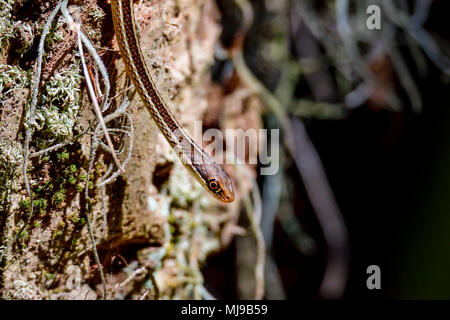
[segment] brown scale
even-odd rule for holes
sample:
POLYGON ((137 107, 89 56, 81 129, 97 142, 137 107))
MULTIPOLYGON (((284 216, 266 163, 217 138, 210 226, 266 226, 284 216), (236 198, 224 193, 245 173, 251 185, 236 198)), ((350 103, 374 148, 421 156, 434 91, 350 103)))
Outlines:
MULTIPOLYGON (((131 2, 127 1, 127 5, 123 7, 123 13, 127 38, 126 40, 130 49, 132 57, 132 61, 135 66, 138 73, 145 87, 148 91, 147 93, 150 95, 152 102, 161 115, 165 122, 172 132, 178 129, 179 126, 175 123, 172 117, 166 110, 161 99, 158 94, 150 79, 149 80, 150 75, 145 71, 146 69, 141 58, 142 55, 138 46, 133 25, 128 21, 132 21, 131 9, 131 2)), ((137 79, 133 79, 138 90, 141 91, 137 83, 137 79)), ((145 99, 145 92, 140 92, 142 99, 145 99)), ((155 120, 158 118, 154 116, 155 120)))

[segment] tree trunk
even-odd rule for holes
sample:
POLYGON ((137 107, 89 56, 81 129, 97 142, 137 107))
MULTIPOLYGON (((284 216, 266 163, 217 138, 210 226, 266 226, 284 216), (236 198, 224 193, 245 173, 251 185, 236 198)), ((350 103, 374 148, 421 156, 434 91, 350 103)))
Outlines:
MULTIPOLYGON (((134 123, 134 133, 132 141, 125 135, 111 135, 116 148, 123 146, 125 151, 119 158, 123 163, 127 149, 132 142, 132 155, 125 172, 103 190, 96 186, 113 162, 108 152, 98 148, 88 186, 86 182, 90 153, 91 135, 87 133, 69 145, 28 160, 27 174, 33 194, 34 208, 31 223, 19 233, 27 220, 31 205, 22 174, 26 111, 30 104, 31 88, 42 27, 57 3, 53 1, 16 1, 0 0, 0 42, 2 49, 0 84, 1 111, 0 144, 0 244, 4 254, 1 275, 1 297, 9 299, 93 299, 101 297, 102 285, 87 228, 86 213, 90 216, 100 259, 106 278, 108 298, 201 298, 204 293, 201 264, 210 253, 224 247, 224 226, 235 223, 239 212, 239 196, 232 205, 224 205, 211 198, 188 173, 162 136, 137 95, 132 100, 129 111, 134 123), (89 188, 88 199, 84 197, 84 187, 89 188), (90 210, 84 210, 88 201, 90 210)), ((223 122, 232 127, 246 119, 246 127, 259 127, 257 108, 243 108, 250 98, 238 90, 228 95, 210 81, 209 71, 220 32, 218 11, 213 0, 155 1, 148 0, 134 4, 141 45, 150 71, 162 94, 182 124, 191 132, 195 120, 206 120, 211 128, 223 122)), ((97 120, 82 74, 76 35, 59 15, 46 40, 36 116, 30 148, 30 154, 74 137, 97 120)), ((107 67, 112 87, 112 105, 103 115, 108 115, 118 108, 130 84, 127 79, 114 35, 109 5, 104 1, 73 2, 68 10, 90 38, 107 67)), ((107 125, 129 130, 129 126, 123 117, 107 125)), ((98 71, 92 59, 85 54, 94 79, 98 78, 98 71)))

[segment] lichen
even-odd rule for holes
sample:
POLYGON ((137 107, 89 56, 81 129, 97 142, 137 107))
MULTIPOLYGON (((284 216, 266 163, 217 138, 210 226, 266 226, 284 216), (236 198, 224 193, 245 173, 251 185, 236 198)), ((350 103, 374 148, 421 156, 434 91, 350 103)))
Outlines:
POLYGON ((35 137, 36 144, 39 149, 47 147, 56 142, 62 141, 73 136, 73 128, 76 122, 80 105, 81 79, 82 79, 80 67, 78 63, 74 63, 69 67, 56 73, 45 85, 42 89, 41 101, 36 111, 36 120, 32 125, 36 128, 35 137))
MULTIPOLYGON (((167 218, 169 234, 168 238, 161 250, 145 249, 140 252, 140 260, 145 261, 145 265, 150 266, 158 285, 161 299, 200 299, 203 285, 203 278, 200 268, 209 254, 220 248, 220 242, 218 238, 219 229, 213 225, 220 224, 220 215, 215 204, 204 191, 201 185, 192 179, 182 165, 176 162, 171 173, 170 178, 162 188, 161 192, 166 195, 169 202, 169 214, 167 218)), ((153 199, 149 199, 149 207, 157 207, 153 199)))
POLYGON ((9 42, 11 38, 15 36, 15 22, 12 18, 12 11, 14 6, 15 0, 0 0, 0 48, 4 48, 9 46, 9 42))
POLYGON ((19 174, 19 169, 22 158, 21 148, 14 144, 8 141, 0 140, 0 212, 6 211, 8 202, 9 204, 8 198, 11 192, 12 187, 15 182, 16 178, 19 174))
POLYGON ((203 188, 197 181, 193 180, 186 169, 180 165, 177 165, 172 172, 168 184, 164 186, 163 191, 171 195, 174 205, 179 207, 186 208, 195 200, 199 200, 205 196, 203 188))
POLYGON ((30 281, 16 280, 13 284, 13 290, 8 290, 6 295, 5 297, 6 299, 19 300, 32 300, 36 299, 37 293, 39 291, 34 282, 30 281))
POLYGON ((5 99, 17 90, 26 87, 29 83, 29 74, 23 70, 19 67, 14 65, 10 65, 0 64, 0 98, 1 100, 5 99))
MULTIPOLYGON (((64 35, 61 28, 58 27, 62 25, 66 22, 65 21, 63 17, 58 17, 58 22, 53 29, 51 29, 48 35, 45 39, 46 50, 47 49, 51 49, 51 47, 56 44, 54 43, 60 42, 64 40, 64 35)), ((43 25, 41 25, 40 28, 43 28, 43 25)))
MULTIPOLYGON (((86 233, 87 221, 86 214, 92 213, 92 221, 95 237, 98 241, 102 260, 106 259, 104 249, 108 243, 118 248, 118 256, 125 251, 135 252, 137 248, 142 249, 142 234, 155 243, 162 243, 161 247, 150 246, 140 253, 138 259, 143 268, 134 261, 124 261, 131 266, 136 266, 132 271, 146 268, 150 276, 144 279, 138 277, 135 286, 131 286, 129 290, 143 289, 154 293, 156 282, 152 274, 161 271, 161 276, 174 269, 166 268, 173 262, 178 273, 169 275, 166 283, 161 285, 161 297, 197 297, 203 281, 199 268, 204 261, 206 254, 218 248, 218 229, 213 227, 217 213, 222 213, 218 206, 189 175, 178 159, 164 160, 175 163, 164 186, 148 192, 135 177, 146 177, 139 151, 132 150, 138 166, 130 166, 131 170, 112 187, 105 190, 106 199, 107 229, 103 229, 100 197, 94 185, 107 170, 109 158, 100 153, 94 162, 94 170, 87 172, 87 138, 37 157, 31 156, 28 162, 28 173, 32 194, 32 202, 21 186, 17 191, 16 212, 8 216, 5 226, 9 238, 20 231, 33 203, 34 215, 30 225, 25 228, 18 245, 27 245, 25 253, 8 262, 8 280, 3 283, 5 290, 2 297, 25 298, 57 298, 66 297, 95 298, 95 283, 99 278, 91 279, 98 271, 98 265, 93 263, 92 250, 86 233), (90 296, 68 286, 64 289, 64 281, 69 274, 61 274, 61 265, 65 264, 69 254, 72 263, 80 266, 80 281, 92 279, 82 286, 92 290, 90 296), (156 219, 137 216, 139 211, 146 212, 140 201, 133 202, 131 206, 121 206, 137 188, 148 197, 148 207, 156 219), (144 230, 145 234, 123 228, 131 220, 144 230), (84 190, 87 176, 90 180, 88 197, 78 194, 84 190), (154 225, 168 231, 159 233, 152 231, 154 225), (90 205, 87 213, 83 207, 86 202, 90 205), (26 274, 28 279, 20 278, 21 274, 26 274), (14 283, 17 279, 26 281, 14 283), (134 247, 135 239, 138 246, 134 247)), ((63 59, 59 59, 62 37, 67 26, 60 17, 46 38, 43 60, 43 82, 40 82, 35 122, 30 124, 33 129, 30 154, 73 137, 76 123, 91 123, 92 117, 91 113, 81 114, 78 109, 81 104, 81 78, 76 47, 72 52, 68 48, 63 59)), ((88 18, 83 20, 83 29, 97 48, 105 47, 104 28, 100 27, 106 14, 94 5, 88 9, 88 18)), ((20 28, 16 22, 13 46, 19 50, 33 48, 41 33, 43 19, 24 24, 24 31, 31 42, 21 40, 20 28)), ((20 69, 10 71, 12 80, 5 78, 1 92, 11 94, 8 90, 19 87, 29 88, 35 60, 20 64, 30 66, 25 72, 20 69)), ((136 145, 160 148, 157 140, 148 141, 147 136, 137 134, 136 145)), ((141 119, 136 108, 129 108, 135 122, 141 119)), ((23 136, 19 136, 18 155, 22 153, 23 136)), ((155 10, 166 7, 167 3, 153 4, 155 10)), ((119 270, 118 265, 109 270, 114 277, 119 270)), ((212 43, 216 36, 211 36, 201 42, 212 43)), ((19 122, 27 124, 27 113, 19 122)), ((212 50, 205 50, 205 56, 212 56, 212 50)), ((136 128, 148 129, 148 122, 136 128)), ((20 172, 22 158, 15 165, 20 172)), ((185 50, 172 50, 186 56, 185 50)), ((168 149, 163 153, 176 157, 168 149)), ((119 282, 125 272, 116 275, 119 282)), ((111 282, 114 288, 120 283, 111 282)), ((154 298, 151 292, 146 298, 154 298)), ((19 51, 17 57, 24 57, 19 51)), ((205 14, 202 8, 198 13, 205 14)), ((136 298, 146 297, 140 294, 136 298)))
POLYGON ((21 59, 27 51, 32 47, 34 36, 34 32, 33 23, 22 21, 17 21, 15 25, 16 31, 16 38, 19 43, 20 41, 20 44, 16 50, 16 52, 20 55, 21 59))
POLYGON ((95 22, 99 22, 100 21, 105 17, 105 13, 101 8, 96 6, 97 7, 90 8, 88 12, 90 18, 92 18, 95 22))
POLYGON ((106 15, 104 11, 98 6, 92 6, 88 11, 89 18, 93 28, 90 28, 86 30, 87 34, 91 40, 99 41, 99 43, 102 39, 102 33, 98 31, 102 29, 100 26, 106 15))

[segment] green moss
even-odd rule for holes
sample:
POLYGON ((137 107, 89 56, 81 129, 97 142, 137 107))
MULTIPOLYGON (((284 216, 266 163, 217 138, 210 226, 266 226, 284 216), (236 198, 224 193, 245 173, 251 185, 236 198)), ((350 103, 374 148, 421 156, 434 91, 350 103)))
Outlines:
POLYGON ((69 167, 69 172, 73 174, 74 173, 77 171, 77 166, 75 164, 71 164, 69 167))
POLYGON ((38 199, 33 201, 34 205, 39 211, 41 214, 45 214, 46 212, 47 204, 47 200, 44 198, 40 198, 38 199))
POLYGON ((64 149, 62 152, 58 152, 56 155, 59 162, 66 162, 70 157, 69 151, 68 153, 67 150, 64 149))
POLYGON ((195 221, 191 221, 189 224, 189 228, 194 229, 197 227, 197 223, 195 221))
POLYGON ((74 185, 77 183, 77 179, 75 177, 71 176, 70 176, 68 180, 69 184, 74 185))
POLYGON ((172 224, 176 222, 176 219, 173 214, 169 214, 168 219, 167 217, 167 222, 170 224, 172 224))
POLYGON ((56 28, 57 26, 54 28, 52 28, 48 34, 45 39, 45 45, 47 50, 51 49, 51 48, 54 44, 63 40, 64 40, 63 34, 60 30, 56 28))
POLYGON ((39 193, 39 192, 48 191, 52 191, 53 189, 53 182, 49 180, 50 181, 46 181, 43 185, 41 185, 38 187, 37 187, 35 191, 39 193))
POLYGON ((23 199, 25 200, 21 200, 19 204, 22 209, 30 209, 31 207, 31 200, 29 199, 23 199))
POLYGON ((77 213, 73 213, 69 215, 69 219, 75 224, 78 223, 79 219, 79 217, 77 213))
POLYGON ((62 237, 63 233, 63 232, 62 230, 58 230, 53 233, 53 237, 54 239, 58 239, 58 238, 62 237))
POLYGON ((79 184, 76 184, 75 189, 77 192, 82 192, 84 188, 83 185, 79 184))
POLYGON ((80 217, 78 213, 72 213, 69 217, 70 220, 75 224, 83 225, 86 222, 85 219, 86 218, 80 217))
POLYGON ((65 202, 66 196, 66 190, 62 188, 53 194, 52 199, 52 203, 56 205, 59 204, 61 204, 64 200, 65 202))
POLYGON ((26 240, 29 238, 29 233, 25 230, 24 230, 20 232, 18 236, 19 239, 26 240))

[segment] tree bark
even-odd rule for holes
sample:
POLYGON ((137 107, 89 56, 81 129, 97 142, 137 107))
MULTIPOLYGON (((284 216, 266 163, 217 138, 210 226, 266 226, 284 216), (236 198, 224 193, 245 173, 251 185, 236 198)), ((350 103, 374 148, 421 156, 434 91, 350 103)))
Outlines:
MULTIPOLYGON (((0 79, 2 100, 0 135, 0 218, 1 246, 5 253, 1 273, 1 297, 10 299, 94 299, 99 297, 102 289, 98 268, 95 262, 86 224, 86 213, 91 216, 100 259, 106 276, 108 298, 120 299, 187 298, 201 298, 203 294, 203 280, 200 267, 210 253, 225 246, 223 231, 226 225, 236 222, 239 211, 239 195, 232 205, 224 205, 211 198, 184 168, 162 136, 137 95, 131 102, 130 113, 134 123, 133 153, 125 173, 105 188, 105 195, 96 185, 112 161, 107 152, 99 151, 95 159, 88 199, 83 196, 83 178, 87 173, 91 140, 88 134, 69 146, 32 159, 28 163, 28 174, 35 202, 33 218, 12 248, 7 248, 25 222, 30 204, 21 172, 23 157, 25 106, 29 105, 31 78, 42 26, 56 3, 43 1, 17 1, 10 11, 6 6, 7 0, 0 0, 3 8, 0 24, 9 17, 12 22, 13 35, 4 41, 0 36, 3 56, 0 67, 4 72, 0 79), (5 73, 15 69, 17 74, 5 79, 5 73), (106 209, 106 226, 103 219, 103 201, 106 209), (89 213, 84 210, 86 200, 90 203, 89 213), (31 16, 27 14, 31 9, 41 14, 31 16), (6 83, 13 76, 14 82, 6 83)), ((209 71, 220 32, 218 11, 213 0, 171 0, 167 1, 143 1, 134 4, 141 45, 150 71, 162 94, 182 124, 190 131, 195 120, 205 120, 213 126, 223 122, 232 127, 246 119, 245 126, 259 128, 258 108, 245 109, 247 103, 255 104, 255 99, 238 90, 228 95, 210 81, 209 71)), ((81 75, 77 54, 76 38, 61 19, 49 36, 54 43, 47 45, 43 63, 43 80, 40 86, 38 113, 46 106, 46 85, 58 76, 63 78, 77 74, 81 79, 73 81, 79 90, 79 106, 68 134, 54 143, 72 138, 96 118, 81 75)), ((118 107, 125 89, 129 86, 115 40, 109 6, 104 1, 74 4, 68 8, 74 17, 80 17, 84 29, 90 37, 108 68, 112 85, 112 110, 118 107)), ((51 122, 43 117, 43 129, 35 129, 30 152, 37 151, 52 138, 51 122)), ((58 109, 59 115, 68 110, 58 109)), ((124 139, 126 148, 131 141, 124 139)))

